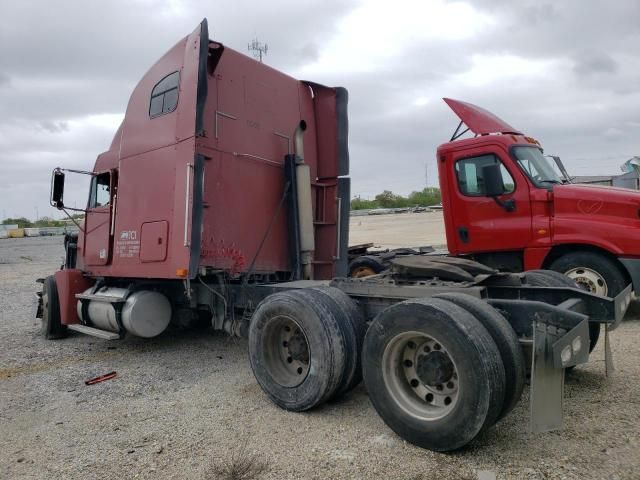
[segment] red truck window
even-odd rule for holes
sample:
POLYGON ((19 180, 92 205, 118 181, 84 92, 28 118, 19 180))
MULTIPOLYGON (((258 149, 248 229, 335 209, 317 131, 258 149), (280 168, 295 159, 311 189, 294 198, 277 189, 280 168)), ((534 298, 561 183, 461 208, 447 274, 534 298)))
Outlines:
POLYGON ((485 190, 484 180, 482 176, 482 167, 490 164, 499 163, 501 168, 502 176, 506 194, 514 191, 515 187, 515 183, 513 179, 502 162, 493 154, 489 154, 458 160, 455 165, 456 174, 459 190, 463 195, 472 196, 485 196, 485 190))
POLYGON ((110 173, 102 173, 104 174, 97 175, 92 178, 91 184, 89 204, 89 208, 94 208, 108 205, 110 202, 110 173))
POLYGON ((150 118, 154 118, 158 116, 173 112, 177 108, 178 98, 179 72, 176 71, 166 76, 153 88, 150 101, 149 114, 150 118))

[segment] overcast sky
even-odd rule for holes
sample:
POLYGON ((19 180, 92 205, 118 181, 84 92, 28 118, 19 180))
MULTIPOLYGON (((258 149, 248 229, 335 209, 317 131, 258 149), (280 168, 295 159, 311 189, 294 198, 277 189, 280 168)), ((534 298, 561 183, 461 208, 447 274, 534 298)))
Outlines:
MULTIPOLYGON (((271 1, 220 0, 29 1, 3 1, 0 7, 0 216, 18 216, 61 216, 48 205, 50 170, 57 166, 92 169, 96 155, 107 149, 124 112, 131 91, 144 72, 179 39, 192 31, 203 17, 208 17, 210 37, 243 53, 254 36, 270 46, 264 62, 295 77, 349 89, 350 139, 352 194, 370 198, 385 188, 404 194, 424 188, 427 175, 430 186, 437 183, 435 148, 449 138, 458 120, 440 98, 451 97, 481 105, 542 142, 546 152, 562 156, 571 174, 618 174, 620 163, 640 153, 640 0, 594 1, 499 1, 390 0, 352 1, 335 0, 271 1)), ((69 187, 64 196, 79 207, 86 203, 86 183, 82 183, 73 196, 69 187)))

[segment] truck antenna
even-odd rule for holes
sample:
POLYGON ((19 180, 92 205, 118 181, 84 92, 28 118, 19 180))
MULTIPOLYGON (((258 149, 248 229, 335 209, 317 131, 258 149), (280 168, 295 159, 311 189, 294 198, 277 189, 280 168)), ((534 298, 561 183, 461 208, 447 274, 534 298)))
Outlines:
POLYGON ((251 43, 248 44, 248 51, 251 51, 255 59, 260 61, 261 64, 263 61, 263 54, 266 55, 268 50, 268 46, 266 43, 262 44, 257 38, 254 38, 251 43))

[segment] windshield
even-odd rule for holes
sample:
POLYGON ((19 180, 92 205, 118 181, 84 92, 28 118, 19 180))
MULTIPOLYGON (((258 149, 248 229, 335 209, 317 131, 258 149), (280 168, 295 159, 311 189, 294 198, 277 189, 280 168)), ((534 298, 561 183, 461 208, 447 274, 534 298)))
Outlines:
POLYGON ((562 183, 561 179, 556 173, 551 165, 538 147, 527 147, 521 146, 513 148, 513 153, 519 165, 535 185, 541 187, 548 187, 549 185, 562 183))

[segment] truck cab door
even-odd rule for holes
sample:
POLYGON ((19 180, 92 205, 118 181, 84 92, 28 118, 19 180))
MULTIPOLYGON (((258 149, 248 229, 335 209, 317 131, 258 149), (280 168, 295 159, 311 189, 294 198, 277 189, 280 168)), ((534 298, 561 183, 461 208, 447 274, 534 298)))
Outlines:
POLYGON ((460 254, 500 251, 515 251, 524 249, 531 237, 531 211, 529 187, 521 172, 513 164, 504 150, 498 145, 486 145, 479 148, 464 149, 452 152, 448 164, 450 218, 455 247, 451 253, 460 254), (495 199, 486 195, 482 170, 482 166, 499 163, 506 194, 495 199))
POLYGON ((91 180, 89 199, 85 219, 85 265, 106 265, 110 263, 112 258, 113 236, 112 228, 117 198, 117 178, 116 169, 94 175, 91 180))

